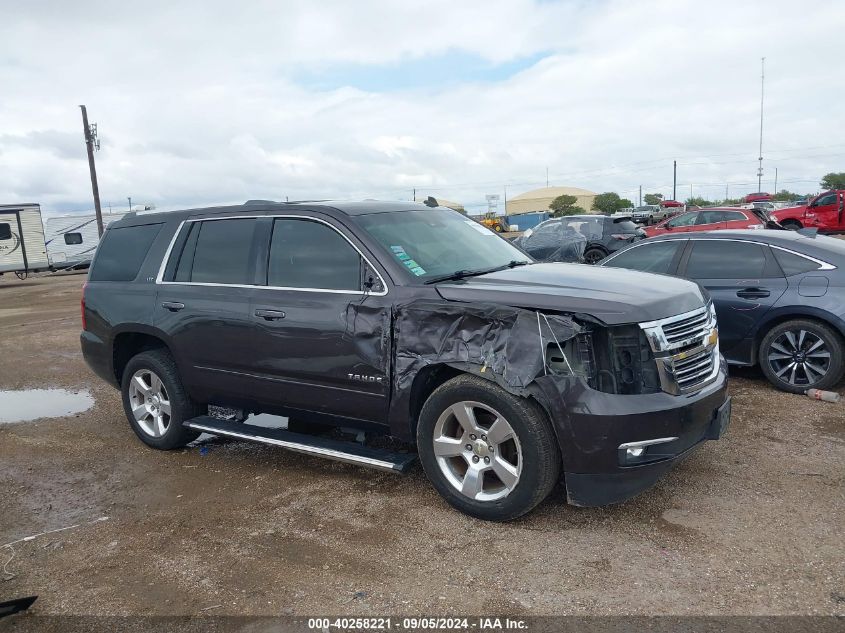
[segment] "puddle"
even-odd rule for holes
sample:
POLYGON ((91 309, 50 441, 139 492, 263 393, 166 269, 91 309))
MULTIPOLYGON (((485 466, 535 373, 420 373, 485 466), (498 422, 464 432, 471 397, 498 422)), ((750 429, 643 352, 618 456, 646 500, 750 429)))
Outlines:
POLYGON ((63 417, 84 412, 93 407, 94 399, 87 390, 73 391, 61 389, 32 389, 16 391, 0 391, 0 424, 30 421, 42 418, 63 417))

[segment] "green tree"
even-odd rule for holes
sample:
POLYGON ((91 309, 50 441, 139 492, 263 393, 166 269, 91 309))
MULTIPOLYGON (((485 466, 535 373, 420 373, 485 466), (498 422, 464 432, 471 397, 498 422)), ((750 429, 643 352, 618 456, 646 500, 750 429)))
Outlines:
POLYGON ((700 207, 713 206, 714 203, 699 196, 697 196, 688 198, 685 202, 687 206, 696 206, 700 207))
POLYGON ((647 193, 643 198, 646 205, 659 205, 663 198, 663 194, 657 193, 647 193))
POLYGON ((604 214, 609 215, 626 206, 621 204, 622 201, 619 195, 613 192, 605 192, 595 196, 591 208, 604 214))
POLYGON ((800 195, 789 191, 784 189, 777 193, 772 196, 772 201, 787 202, 793 202, 801 197, 800 195))
POLYGON ((577 196, 568 195, 564 194, 557 197, 553 200, 549 206, 552 217, 560 217, 566 215, 573 215, 572 209, 581 207, 574 207, 577 200, 577 196))
POLYGON ((729 206, 735 206, 743 204, 743 200, 739 198, 727 198, 722 201, 722 205, 729 206))
POLYGON ((634 206, 633 202, 630 200, 625 198, 621 198, 623 199, 620 199, 619 204, 617 208, 617 210, 629 208, 633 208, 634 206))
POLYGON ((845 172, 836 173, 832 172, 824 176, 820 184, 823 189, 845 189, 845 172))

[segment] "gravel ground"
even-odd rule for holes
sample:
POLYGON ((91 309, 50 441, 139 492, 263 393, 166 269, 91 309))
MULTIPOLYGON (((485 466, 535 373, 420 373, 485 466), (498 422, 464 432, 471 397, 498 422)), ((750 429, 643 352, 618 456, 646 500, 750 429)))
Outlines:
MULTIPOLYGON (((622 505, 598 509, 567 507, 560 492, 527 517, 509 524, 489 524, 458 514, 439 499, 418 467, 407 476, 395 476, 243 442, 215 441, 169 454, 148 449, 134 437, 123 415, 118 393, 87 370, 80 353, 78 304, 84 275, 73 274, 25 280, 0 276, 0 390, 55 387, 91 391, 96 404, 84 414, 0 426, 0 545, 49 530, 79 525, 17 544, 0 582, 0 601, 32 593, 41 596, 32 611, 43 614, 154 615, 187 614, 514 614, 845 614, 845 552, 842 527, 845 507, 845 403, 830 404, 776 391, 753 369, 733 373, 734 418, 726 438, 703 446, 648 492, 622 505)), ((10 557, 11 548, 0 548, 0 565, 10 557)))

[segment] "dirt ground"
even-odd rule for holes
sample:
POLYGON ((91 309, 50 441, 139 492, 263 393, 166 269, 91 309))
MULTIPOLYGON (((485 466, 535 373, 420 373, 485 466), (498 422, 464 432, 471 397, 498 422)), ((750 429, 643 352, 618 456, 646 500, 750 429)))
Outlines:
MULTIPOLYGON (((243 442, 221 441, 170 453, 149 450, 133 435, 122 413, 118 392, 97 379, 84 364, 78 344, 80 289, 86 276, 77 274, 22 280, 0 276, 0 390, 53 387, 90 390, 96 405, 81 415, 0 426, 0 545, 43 532, 78 525, 14 545, 0 582, 0 601, 33 593, 41 596, 32 610, 43 614, 294 614, 298 615, 451 614, 845 614, 845 403, 830 404, 776 391, 754 370, 733 373, 734 416, 727 437, 703 446, 648 492, 622 505, 598 509, 567 507, 559 493, 527 517, 509 524, 489 524, 461 515, 441 501, 418 467, 408 476, 386 474, 243 442)), ((12 548, 0 547, 0 566, 9 558, 12 548)))

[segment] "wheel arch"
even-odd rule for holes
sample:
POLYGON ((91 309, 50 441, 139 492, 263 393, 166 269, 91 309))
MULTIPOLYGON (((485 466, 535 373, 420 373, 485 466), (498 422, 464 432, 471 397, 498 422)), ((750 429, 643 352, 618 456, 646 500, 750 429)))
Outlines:
POLYGON ((135 326, 121 329, 114 336, 112 342, 112 364, 115 380, 120 386, 125 368, 132 357, 144 351, 159 349, 164 349, 172 355, 172 351, 166 340, 166 336, 160 331, 154 328, 143 326, 135 326))
POLYGON ((841 342, 845 345, 845 323, 826 311, 810 306, 804 306, 797 308, 793 308, 771 311, 761 322, 757 324, 752 334, 753 338, 752 361, 756 366, 759 362, 759 352, 763 339, 771 329, 783 323, 793 320, 801 319, 815 321, 832 329, 839 337, 841 342))

